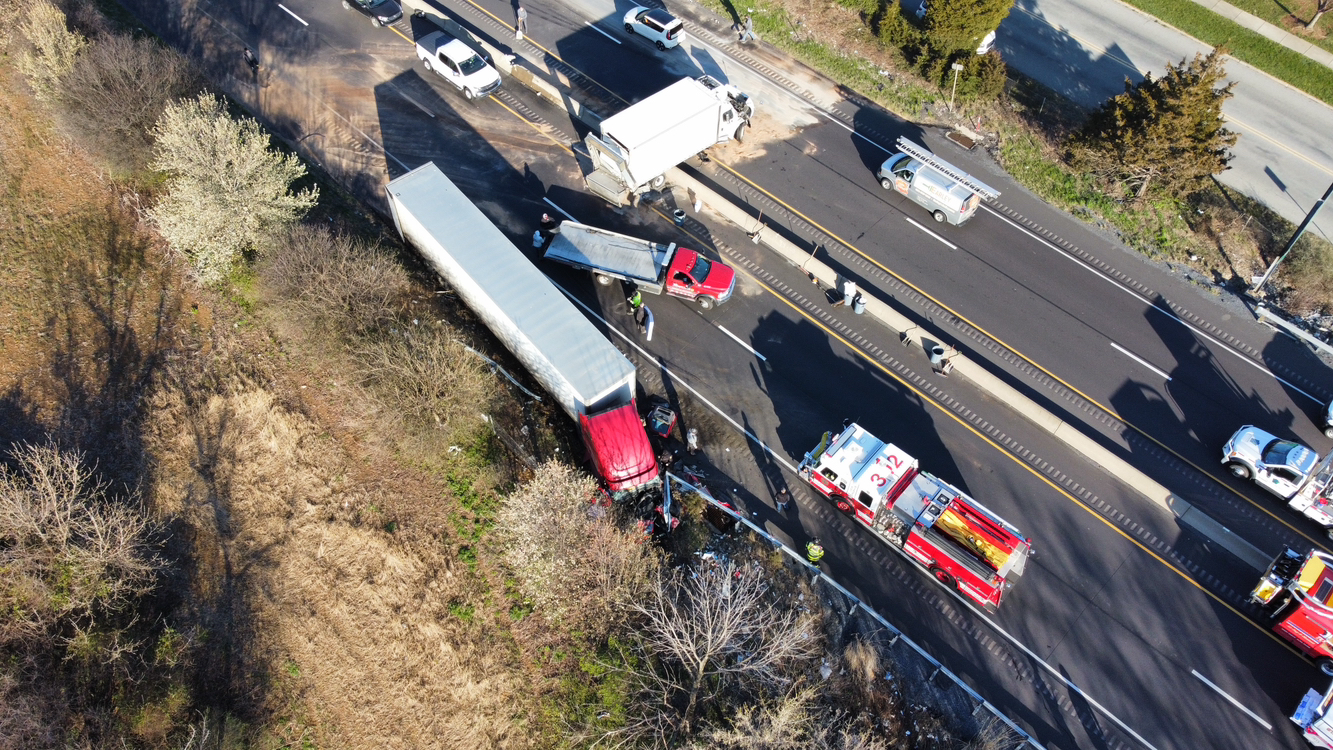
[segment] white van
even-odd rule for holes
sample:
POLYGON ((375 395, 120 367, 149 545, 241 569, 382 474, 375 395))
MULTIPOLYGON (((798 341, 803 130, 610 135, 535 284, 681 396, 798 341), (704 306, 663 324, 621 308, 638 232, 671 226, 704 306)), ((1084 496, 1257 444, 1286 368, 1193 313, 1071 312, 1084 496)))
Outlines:
POLYGON ((882 188, 899 192, 930 211, 937 222, 946 222, 960 226, 974 215, 982 199, 991 200, 999 196, 998 192, 908 139, 900 137, 897 143, 900 153, 895 154, 883 163, 878 174, 882 188))

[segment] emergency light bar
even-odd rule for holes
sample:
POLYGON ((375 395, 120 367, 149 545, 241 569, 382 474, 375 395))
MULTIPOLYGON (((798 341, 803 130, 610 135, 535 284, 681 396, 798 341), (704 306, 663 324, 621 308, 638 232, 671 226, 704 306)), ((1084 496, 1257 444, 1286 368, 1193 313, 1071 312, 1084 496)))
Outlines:
POLYGON ((992 201, 999 196, 999 192, 974 178, 964 171, 938 157, 928 150, 904 137, 900 136, 896 144, 897 148, 902 152, 922 163, 951 178, 971 190, 985 200, 992 201))

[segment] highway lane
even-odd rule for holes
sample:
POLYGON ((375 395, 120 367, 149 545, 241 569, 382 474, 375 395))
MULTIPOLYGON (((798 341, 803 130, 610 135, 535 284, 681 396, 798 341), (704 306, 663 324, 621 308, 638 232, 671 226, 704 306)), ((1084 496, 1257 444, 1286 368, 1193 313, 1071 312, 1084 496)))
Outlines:
MULTIPOLYGON (((684 332, 677 343, 663 333, 655 343, 662 346, 677 344, 681 350, 668 357, 669 362, 684 362, 692 368, 691 375, 702 374, 706 368, 697 363, 702 355, 714 351, 727 365, 716 378, 717 389, 729 398, 713 398, 714 402, 741 406, 752 425, 762 422, 765 401, 778 425, 792 425, 788 434, 772 428, 774 443, 793 455, 807 447, 826 423, 836 424, 851 409, 866 408, 866 393, 873 393, 873 413, 865 419, 883 434, 910 434, 910 443, 903 439, 931 470, 969 489, 1035 535, 1038 529, 1047 529, 1045 550, 1038 559, 1052 559, 1054 573, 1049 580, 1033 572, 1021 582, 1029 592, 1049 588, 1058 593, 1072 591, 1088 599, 1099 586, 1108 586, 1110 574, 1125 564, 1120 561, 1137 553, 1117 549, 1124 537, 1105 536, 1107 527, 1094 523, 1087 529, 1089 515, 1080 522, 1060 515, 1060 509, 1070 507, 1051 499, 1050 490, 1024 470, 1013 471, 1018 464, 997 460, 983 442, 979 449, 974 435, 957 424, 935 416, 884 377, 851 359, 851 365, 841 364, 842 357, 813 324, 807 328, 795 317, 780 315, 782 309, 771 304, 752 307, 739 304, 751 298, 743 293, 734 306, 729 305, 718 312, 737 311, 738 317, 726 319, 726 325, 761 350, 780 342, 783 363, 795 365, 794 375, 780 369, 776 374, 758 378, 767 392, 742 398, 728 390, 741 387, 736 380, 745 372, 737 366, 746 363, 713 328, 690 328, 691 309, 666 300, 660 306, 660 331, 677 330, 684 332), (835 392, 826 387, 833 368, 840 388, 835 392), (800 397, 801 392, 820 394, 834 401, 826 403, 812 397, 800 397), (869 373, 856 380, 852 378, 858 370, 869 373)), ((378 115, 383 121, 391 116, 403 121, 383 124, 384 143, 401 158, 425 158, 433 153, 442 154, 448 172, 465 171, 459 182, 469 188, 491 188, 496 194, 488 196, 488 208, 511 205, 528 181, 517 168, 519 154, 505 153, 508 162, 495 164, 499 156, 471 148, 459 150, 456 139, 465 137, 467 144, 476 144, 475 136, 467 132, 463 124, 483 117, 483 129, 496 103, 484 103, 472 109, 458 105, 459 99, 447 91, 436 100, 425 101, 440 114, 433 122, 395 96, 377 97, 378 115), (399 146, 411 146, 413 157, 407 157, 399 146), (448 121, 447 129, 440 126, 440 121, 448 121), (396 108, 387 102, 398 102, 396 108)), ((1112 648, 1144 681, 1153 676, 1153 683, 1174 688, 1162 697, 1205 701, 1185 688, 1179 677, 1158 676, 1151 666, 1164 658, 1135 647, 1133 642, 1149 640, 1126 628, 1101 624, 1095 630, 1106 631, 1096 643, 1099 652, 1112 648)), ((1061 621, 1052 615, 1072 605, 1069 612, 1088 612, 1089 617, 1100 622, 1107 614, 1074 599, 1071 604, 1059 595, 1048 601, 1044 596, 1036 602, 1028 602, 1021 612, 1008 605, 1001 615, 1020 619, 1003 623, 1017 631, 1031 617, 1030 628, 1051 622, 1045 641, 1036 648, 1048 652, 1067 639, 1059 635, 1073 629, 1074 617, 1061 621)), ((529 228, 538 205, 532 198, 517 208, 499 212, 498 220, 521 242, 529 228)), ((580 189, 568 163, 543 179, 544 170, 538 165, 534 170, 550 192, 576 196, 580 189)), ((986 664, 974 660, 989 649, 983 640, 972 644, 956 644, 952 649, 960 655, 954 665, 963 673, 984 672, 986 664)), ((1290 657, 1270 640, 1259 637, 1260 641, 1243 645, 1245 653, 1262 657, 1262 663, 1290 668, 1290 657), (1275 655, 1267 652, 1274 648, 1280 649, 1275 655)), ((927 632, 947 638, 958 634, 959 613, 946 610, 925 626, 927 632)), ((1179 605, 1184 613, 1198 613, 1190 597, 1199 595, 1198 589, 1182 594, 1171 586, 1171 578, 1160 590, 1170 592, 1169 601, 1179 605)), ((1189 661, 1206 674, 1228 671, 1228 663, 1211 661, 1207 653, 1197 660, 1191 655, 1189 661)), ((877 594, 878 600, 908 609, 914 590, 910 588, 903 595, 877 594)), ((1113 604, 1117 610, 1152 612, 1156 610, 1119 596, 1113 604)), ((414 73, 405 73, 391 81, 395 89, 406 89, 418 79, 414 73)), ((508 148, 542 142, 538 137, 521 141, 508 134, 502 141, 508 148)), ((1214 722, 1219 730, 1225 727, 1229 736, 1245 737, 1243 726, 1232 727, 1226 722, 1214 722)), ((1132 693, 1114 702, 1132 710, 1135 704, 1132 693)), ((837 550, 842 560, 855 560, 851 547, 837 550)), ((918 583, 926 578, 907 570, 904 580, 918 583)), ((1056 457, 1055 464, 1068 468, 1073 457, 1056 457)), ((1061 716, 1061 702, 1057 699, 1050 709, 1054 716, 1061 716)), ((523 163, 541 163, 542 159, 522 154, 523 163)), ((1046 456, 1059 447, 1041 446, 1037 452, 1046 456)), ((856 529, 843 528, 849 539, 857 539, 856 529)), ((1154 567, 1147 578, 1155 580, 1162 572, 1154 567)), ((1256 634, 1242 630, 1243 640, 1254 638, 1256 634)), ((1104 495, 1124 494, 1124 490, 1110 490, 1104 495)), ((610 309, 615 305, 612 299, 602 309, 610 309)), ((1218 636, 1216 624, 1207 631, 1218 636)), ((984 400, 972 395, 966 401, 984 400)), ((1060 726, 1062 722, 1052 719, 1052 726, 1060 726)), ((1271 691, 1259 689, 1261 697, 1271 691)), ((789 281, 799 284, 799 275, 789 281)), ((1080 469, 1079 474, 1097 474, 1080 469)), ((996 670, 1004 675, 1003 664, 996 670)), ((895 608, 884 606, 886 613, 895 608)))
MULTIPOLYGON (((1020 0, 997 32, 997 47, 1010 65, 1084 106, 1093 107, 1124 90, 1125 77, 1136 83, 1148 72, 1159 76, 1167 63, 1174 64, 1210 48, 1122 3, 1093 0, 1020 0)), ((1329 123, 1333 121, 1333 108, 1233 59, 1227 63, 1228 79, 1237 82, 1232 99, 1223 108, 1233 130, 1241 134, 1230 170, 1218 177, 1222 182, 1261 201, 1297 225, 1333 179, 1333 147, 1326 136, 1329 123)), ((1333 219, 1325 212, 1315 225, 1326 240, 1333 235, 1333 219)))
MULTIPOLYGON (((912 280, 931 279, 924 289, 1111 410, 1119 411, 1145 431, 1182 452, 1193 464, 1218 475, 1218 448, 1239 424, 1252 421, 1278 433, 1291 433, 1322 451, 1327 442, 1311 417, 1318 414, 1328 368, 1297 345, 1241 318, 1242 311, 1213 304, 1186 284, 1114 246, 1035 201, 984 162, 977 163, 944 140, 861 109, 851 116, 886 144, 901 131, 917 137, 1006 190, 1001 202, 1012 202, 1045 225, 1059 226, 1083 246, 1110 258, 1113 269, 1128 269, 1130 281, 1148 280, 1142 291, 1092 276, 1084 265, 1061 256, 1060 250, 992 211, 962 228, 940 228, 940 236, 957 238, 961 251, 944 252, 939 241, 906 223, 927 213, 900 197, 882 192, 872 175, 884 151, 835 124, 812 125, 785 140, 768 142, 760 155, 736 163, 740 172, 882 264, 912 280), (1179 315, 1199 314, 1209 330, 1180 325, 1179 315), (898 231, 875 231, 902 218, 898 231), (1236 345, 1220 341, 1210 330, 1233 339, 1236 345)), ((617 12, 601 10, 594 15, 561 17, 548 8, 531 29, 530 39, 540 44, 545 33, 551 46, 577 56, 570 62, 595 73, 597 81, 619 81, 621 95, 630 100, 675 77, 707 70, 766 93, 755 97, 764 106, 794 99, 700 39, 688 38, 679 50, 661 56, 640 40, 626 38, 617 46, 605 30, 617 12), (630 57, 633 65, 607 66, 597 54, 630 57), (588 32, 590 22, 604 30, 588 32)), ((505 17, 503 4, 491 3, 477 17, 498 27, 505 17)), ((1270 510, 1275 502, 1251 487, 1232 481, 1231 486, 1270 510)), ((808 121, 808 112, 783 110, 781 116, 798 124, 808 121)), ((1287 514, 1290 524, 1306 523, 1287 514)))

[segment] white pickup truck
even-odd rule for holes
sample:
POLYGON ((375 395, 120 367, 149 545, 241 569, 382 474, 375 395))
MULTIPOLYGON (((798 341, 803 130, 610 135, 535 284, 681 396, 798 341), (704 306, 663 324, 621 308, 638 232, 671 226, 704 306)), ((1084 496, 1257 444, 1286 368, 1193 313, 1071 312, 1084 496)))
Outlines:
POLYGON ((419 38, 416 43, 417 56, 428 70, 435 72, 461 91, 468 100, 490 95, 501 86, 501 78, 498 71, 466 44, 443 31, 436 31, 419 38))
POLYGON ((1319 523, 1333 537, 1333 452, 1321 460, 1315 452, 1300 443, 1281 439, 1254 426, 1244 426, 1234 434, 1224 447, 1222 462, 1234 476, 1243 479, 1251 479, 1262 488, 1287 501, 1289 507, 1319 523))

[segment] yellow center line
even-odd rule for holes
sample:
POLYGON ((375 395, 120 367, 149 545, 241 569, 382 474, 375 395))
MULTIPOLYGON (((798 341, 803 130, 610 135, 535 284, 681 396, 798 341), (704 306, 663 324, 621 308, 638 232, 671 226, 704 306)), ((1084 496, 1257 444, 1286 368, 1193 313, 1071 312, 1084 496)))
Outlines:
MULTIPOLYGON (((801 316, 821 329, 829 336, 843 344, 846 348, 909 390, 924 402, 930 404, 1041 481, 1187 582, 1201 592, 1292 653, 1304 658, 1304 654, 1267 628, 1257 623, 1118 526, 993 440, 974 426, 914 386, 894 371, 868 355, 851 342, 743 268, 734 268, 801 316)), ((709 241, 682 227, 678 228, 703 246, 709 246, 709 241)), ((653 211, 674 224, 674 220, 654 206, 653 211)))

